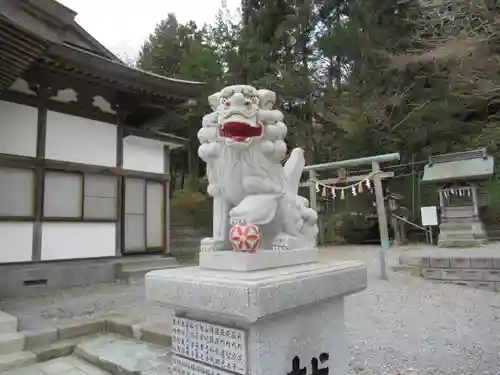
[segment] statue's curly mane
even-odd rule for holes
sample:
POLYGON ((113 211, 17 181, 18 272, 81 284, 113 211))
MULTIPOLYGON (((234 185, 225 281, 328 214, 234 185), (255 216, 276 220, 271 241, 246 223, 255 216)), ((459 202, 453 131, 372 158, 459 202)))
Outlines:
POLYGON ((272 160, 262 151, 260 142, 256 142, 245 149, 236 149, 223 145, 220 154, 209 166, 209 178, 223 189, 227 189, 236 184, 240 184, 247 194, 280 193, 285 179, 283 169, 280 164, 272 160))

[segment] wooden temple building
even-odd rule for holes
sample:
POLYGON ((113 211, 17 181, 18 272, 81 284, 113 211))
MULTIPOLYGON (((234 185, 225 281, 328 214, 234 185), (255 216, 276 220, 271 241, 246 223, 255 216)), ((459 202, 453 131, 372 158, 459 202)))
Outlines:
POLYGON ((202 83, 184 81, 160 76, 127 66, 75 22, 76 13, 53 0, 3 0, 0 6, 0 295, 13 294, 29 285, 44 285, 57 287, 110 281, 114 278, 115 260, 129 254, 169 254, 169 152, 188 143, 186 139, 154 130, 164 125, 171 114, 186 110, 202 87, 202 83))
POLYGON ((439 229, 438 246, 445 247, 460 247, 481 245, 487 241, 487 235, 480 216, 480 208, 488 203, 484 193, 480 189, 477 183, 488 178, 494 173, 494 158, 488 155, 485 149, 476 150, 435 156, 431 156, 429 162, 425 167, 422 182, 439 185, 438 191, 440 219, 439 229))

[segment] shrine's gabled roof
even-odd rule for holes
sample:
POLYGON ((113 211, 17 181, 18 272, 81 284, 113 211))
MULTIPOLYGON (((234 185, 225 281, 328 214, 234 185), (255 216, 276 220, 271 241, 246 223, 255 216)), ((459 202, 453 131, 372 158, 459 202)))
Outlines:
POLYGON ((103 46, 75 22, 76 13, 54 0, 1 0, 0 5, 0 71, 0 95, 31 67, 48 59, 60 64, 75 68, 83 73, 104 79, 109 78, 110 83, 117 83, 118 87, 122 87, 127 84, 135 90, 165 97, 174 96, 191 98, 202 87, 204 83, 179 80, 164 77, 149 73, 126 65, 117 57, 103 46))
POLYGON ((57 65, 59 68, 74 72, 93 76, 98 79, 104 81, 124 87, 165 97, 174 96, 189 98, 195 96, 204 84, 200 82, 189 81, 162 76, 133 67, 128 66, 119 61, 115 61, 92 52, 73 46, 65 44, 50 46, 42 59, 44 63, 57 65))
POLYGON ((423 176, 421 181, 431 183, 445 183, 457 181, 468 181, 486 179, 494 173, 494 157, 488 156, 485 149, 455 153, 433 156, 432 155, 429 162, 425 167, 423 176))

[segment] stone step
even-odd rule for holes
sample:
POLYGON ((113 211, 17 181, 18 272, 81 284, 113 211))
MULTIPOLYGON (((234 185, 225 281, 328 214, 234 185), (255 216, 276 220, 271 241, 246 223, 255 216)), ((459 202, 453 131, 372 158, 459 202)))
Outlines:
POLYGON ((16 332, 13 333, 0 334, 0 355, 13 353, 16 352, 23 351, 25 343, 25 335, 22 333, 16 332))
POLYGON ((469 240, 482 239, 486 238, 486 233, 484 232, 469 232, 449 231, 445 231, 447 232, 442 232, 440 233, 440 237, 449 240, 469 240))
POLYGON ((171 247, 173 248, 181 246, 182 247, 189 247, 200 248, 200 244, 202 240, 205 237, 195 237, 187 238, 183 237, 179 238, 172 237, 171 240, 171 247))
POLYGON ((18 321, 17 317, 13 316, 2 311, 0 311, 0 334, 11 333, 16 332, 18 328, 18 321))
POLYGON ((174 257, 158 257, 148 258, 144 257, 136 260, 132 258, 128 259, 121 263, 121 268, 122 272, 141 268, 146 269, 146 268, 157 269, 163 267, 167 268, 179 265, 174 257))
POLYGON ((41 363, 29 363, 19 368, 15 368, 4 372, 0 372, 3 375, 110 375, 109 372, 103 370, 79 358, 70 355, 45 361, 41 363))
POLYGON ((171 357, 170 350, 160 346, 130 339, 114 334, 105 334, 85 341, 77 345, 74 351, 74 355, 89 362, 102 369, 109 372, 114 375, 146 375, 163 374, 167 375, 171 373, 170 369, 171 357))
POLYGON ((38 360, 35 354, 29 351, 19 351, 14 353, 0 355, 0 373, 23 366, 29 365, 34 363, 38 360))
POLYGON ((452 231, 447 231, 445 232, 441 231, 440 233, 440 237, 448 239, 467 240, 471 240, 475 239, 474 234, 473 232, 452 231))
POLYGON ((487 240, 483 239, 463 240, 459 240, 455 239, 453 240, 444 240, 446 241, 440 240, 438 242, 438 246, 441 247, 449 247, 464 248, 481 246, 487 242, 487 240))
POLYGON ((500 292, 500 283, 490 282, 469 281, 461 280, 454 281, 446 280, 429 280, 435 283, 442 284, 448 284, 462 286, 469 288, 485 290, 493 292, 500 292))
POLYGON ((154 270, 164 269, 171 268, 175 268, 180 266, 176 259, 173 257, 165 257, 151 257, 150 258, 144 257, 135 259, 133 258, 128 259, 122 262, 118 274, 118 278, 122 280, 129 280, 142 277, 148 272, 154 270))
POLYGON ((120 278, 123 279, 129 279, 142 277, 147 273, 154 270, 160 270, 162 269, 177 268, 181 265, 177 264, 175 265, 165 266, 163 265, 143 267, 144 266, 133 267, 127 268, 129 269, 123 270, 120 274, 120 278))
POLYGON ((397 264, 399 265, 395 265, 391 266, 391 269, 395 272, 403 272, 410 271, 416 267, 413 266, 401 264, 397 264))

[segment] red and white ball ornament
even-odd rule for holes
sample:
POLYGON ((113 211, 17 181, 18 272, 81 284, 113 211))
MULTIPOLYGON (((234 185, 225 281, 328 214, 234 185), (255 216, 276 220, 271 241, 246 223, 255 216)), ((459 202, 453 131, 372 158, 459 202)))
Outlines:
POLYGON ((255 252, 258 248, 260 244, 260 233, 259 229, 255 224, 251 223, 237 223, 231 228, 230 233, 230 239, 232 246, 235 251, 244 252, 255 252))

